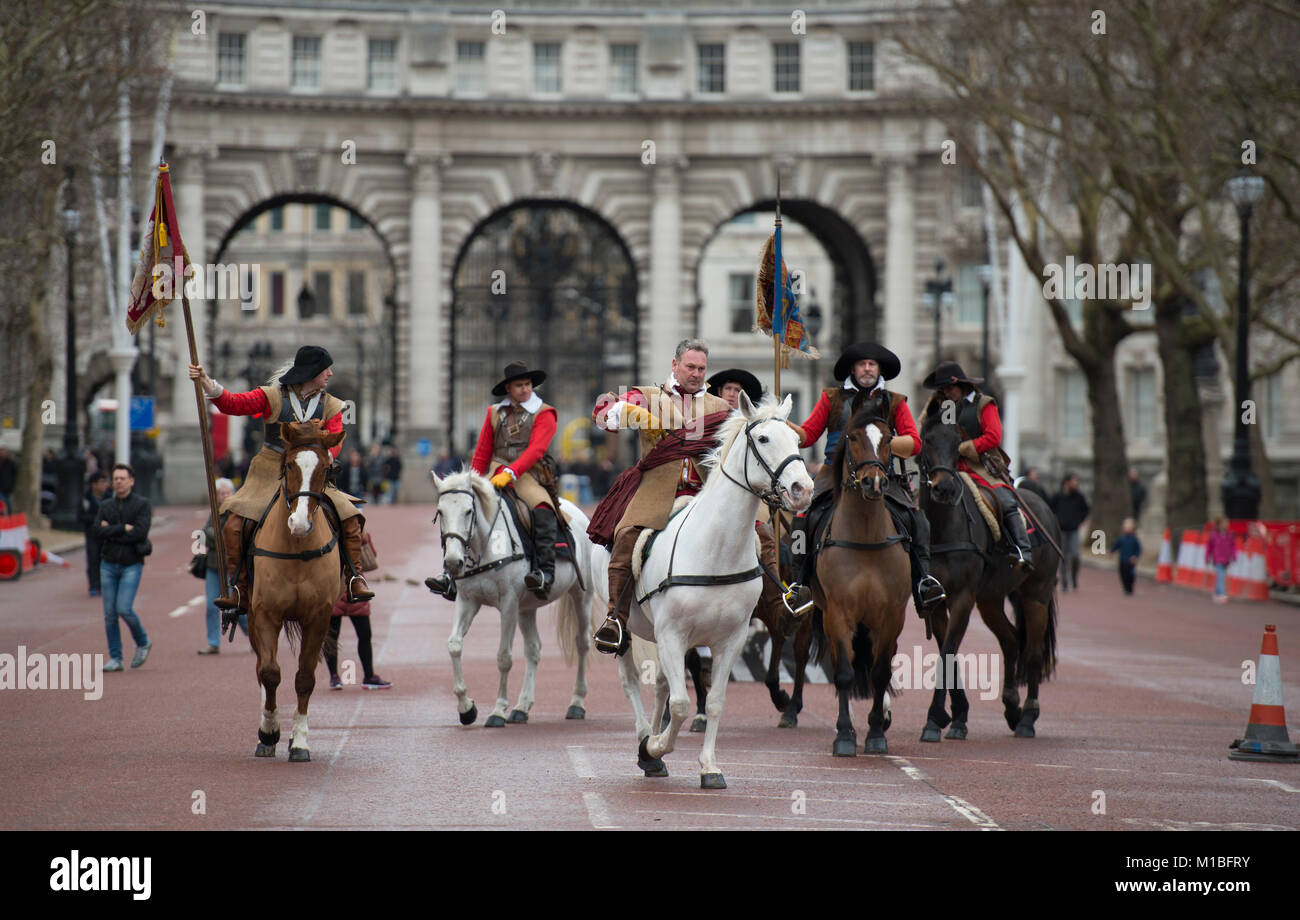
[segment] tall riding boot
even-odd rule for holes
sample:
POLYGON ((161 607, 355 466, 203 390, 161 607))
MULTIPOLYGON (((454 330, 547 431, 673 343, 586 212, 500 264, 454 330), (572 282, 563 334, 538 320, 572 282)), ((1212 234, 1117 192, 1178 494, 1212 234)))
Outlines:
POLYGON ((362 519, 359 514, 342 521, 342 546, 345 556, 343 568, 347 581, 347 591, 348 601, 352 603, 368 601, 374 598, 374 593, 370 591, 360 569, 362 538, 362 519))
MULTIPOLYGON (((765 573, 761 578, 761 593, 756 610, 764 612, 760 619, 774 623, 779 622, 784 609, 782 600, 784 593, 781 586, 765 573)), ((773 529, 768 523, 759 523, 756 528, 760 544, 760 560, 765 568, 774 576, 779 579, 780 573, 775 536, 773 529)))
POLYGON ((610 548, 611 554, 608 569, 609 605, 605 622, 592 638, 598 652, 622 656, 630 646, 631 636, 627 626, 628 612, 634 590, 632 575, 632 557, 636 542, 643 528, 627 527, 618 533, 610 548))
POLYGON ((455 581, 451 575, 444 572, 441 576, 428 576, 424 582, 431 592, 438 594, 451 601, 455 600, 457 596, 457 590, 455 581))
POLYGON ((558 521, 555 513, 549 506, 541 505, 533 510, 533 533, 536 567, 525 576, 525 584, 539 599, 546 600, 554 580, 555 560, 555 544, 558 534, 558 521))
POLYGON ((909 520, 912 526, 911 555, 913 566, 913 586, 915 602, 918 615, 924 618, 928 609, 946 599, 946 593, 942 585, 930 572, 930 532, 928 519, 917 509, 910 509, 909 520))
POLYGON ((213 604, 223 611, 238 610, 240 615, 248 614, 250 601, 250 575, 249 566, 240 567, 243 554, 243 532, 246 519, 231 512, 222 526, 223 539, 226 559, 226 574, 230 584, 226 586, 224 593, 214 599, 213 604))
POLYGON ((1010 489, 996 488, 993 491, 1003 512, 1003 523, 1014 543, 1015 552, 1014 565, 1027 570, 1032 569, 1032 547, 1029 541, 1025 519, 1010 489))

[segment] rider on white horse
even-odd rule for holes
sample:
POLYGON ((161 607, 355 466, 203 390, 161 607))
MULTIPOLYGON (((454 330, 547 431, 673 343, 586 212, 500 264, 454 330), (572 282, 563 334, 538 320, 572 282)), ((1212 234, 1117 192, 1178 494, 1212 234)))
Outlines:
MULTIPOLYGON (((539 599, 546 600, 554 580, 556 542, 559 530, 557 517, 549 495, 530 471, 545 454, 557 429, 557 411, 532 391, 546 379, 545 371, 529 369, 525 363, 515 361, 506 366, 503 379, 492 389, 492 396, 506 397, 488 408, 471 464, 473 472, 490 477, 493 486, 499 489, 512 488, 533 510, 533 533, 536 567, 525 576, 525 584, 539 599)), ((424 580, 429 590, 455 601, 455 579, 445 574, 424 580)))
POLYGON ((632 552, 642 529, 664 529, 677 496, 698 494, 707 473, 699 462, 716 439, 704 436, 707 419, 714 430, 732 409, 724 399, 704 392, 708 347, 699 339, 683 339, 677 346, 668 379, 664 386, 642 385, 627 390, 621 395, 606 393, 597 400, 592 415, 594 425, 608 432, 631 428, 638 431, 639 461, 635 468, 642 474, 630 499, 615 486, 596 511, 589 533, 596 542, 606 542, 611 535, 594 533, 613 505, 623 501, 621 513, 613 527, 608 571, 609 601, 606 621, 592 638, 601 653, 622 655, 630 645, 627 617, 632 595, 632 552), (676 432, 671 444, 661 444, 668 432, 676 432))

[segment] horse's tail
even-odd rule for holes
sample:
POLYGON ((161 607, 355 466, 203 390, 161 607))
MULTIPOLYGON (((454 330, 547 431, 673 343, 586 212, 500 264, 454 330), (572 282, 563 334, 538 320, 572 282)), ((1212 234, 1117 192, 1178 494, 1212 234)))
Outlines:
POLYGON ((570 667, 576 665, 578 658, 578 640, 583 621, 582 602, 588 599, 588 594, 579 591, 576 585, 559 598, 556 625, 556 639, 566 665, 570 667))
POLYGON ((874 657, 873 646, 868 628, 864 624, 858 623, 852 639, 853 663, 853 678, 850 690, 850 697, 858 699, 871 699, 873 694, 871 679, 871 669, 874 657))
MULTIPOLYGON (((301 623, 297 620, 284 619, 283 624, 283 629, 292 650, 296 653, 301 646, 303 632, 301 623)), ((325 660, 326 656, 337 655, 338 639, 327 631, 321 646, 320 660, 325 660)))
POLYGON ((1057 657, 1057 617, 1059 608, 1056 587, 1054 583, 1051 597, 1048 606, 1048 618, 1045 632, 1040 681, 1048 681, 1054 673, 1057 657))
POLYGON ((1027 636, 1028 626, 1022 598, 1018 589, 1008 594, 1014 613, 1018 653, 1016 665, 1016 684, 1023 686, 1029 684, 1031 679, 1036 682, 1044 682, 1050 679, 1054 672, 1057 654, 1057 635, 1056 622, 1059 608, 1056 587, 1054 586, 1047 606, 1047 616, 1038 666, 1032 674, 1029 663, 1030 659, 1027 636))

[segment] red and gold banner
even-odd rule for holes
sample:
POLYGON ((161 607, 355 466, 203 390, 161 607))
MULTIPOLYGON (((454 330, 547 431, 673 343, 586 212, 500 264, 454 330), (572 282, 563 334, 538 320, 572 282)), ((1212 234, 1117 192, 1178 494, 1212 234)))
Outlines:
POLYGON ((154 205, 148 229, 132 281, 126 319, 127 328, 134 336, 150 318, 156 315, 160 326, 164 325, 163 309, 181 294, 189 261, 180 236, 170 183, 169 168, 165 163, 160 165, 155 188, 154 205))

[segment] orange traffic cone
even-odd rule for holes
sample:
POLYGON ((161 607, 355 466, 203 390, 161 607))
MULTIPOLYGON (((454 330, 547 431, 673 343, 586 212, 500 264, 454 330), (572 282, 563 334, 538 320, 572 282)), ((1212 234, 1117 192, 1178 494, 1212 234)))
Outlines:
POLYGON ((1248 559, 1244 580, 1245 598, 1249 600, 1265 601, 1269 600, 1268 578, 1266 556, 1266 549, 1261 538, 1253 537, 1247 541, 1247 553, 1248 559))
POLYGON ((1256 675, 1256 680, 1248 724, 1244 738, 1235 740, 1230 746, 1229 759, 1289 763, 1300 763, 1300 749, 1288 739, 1283 701, 1280 663, 1275 625, 1266 625, 1256 675))
POLYGON ((1156 581, 1162 583, 1170 583, 1173 577, 1172 570, 1172 560, 1171 537, 1170 529, 1166 526, 1159 554, 1156 576, 1156 581))

